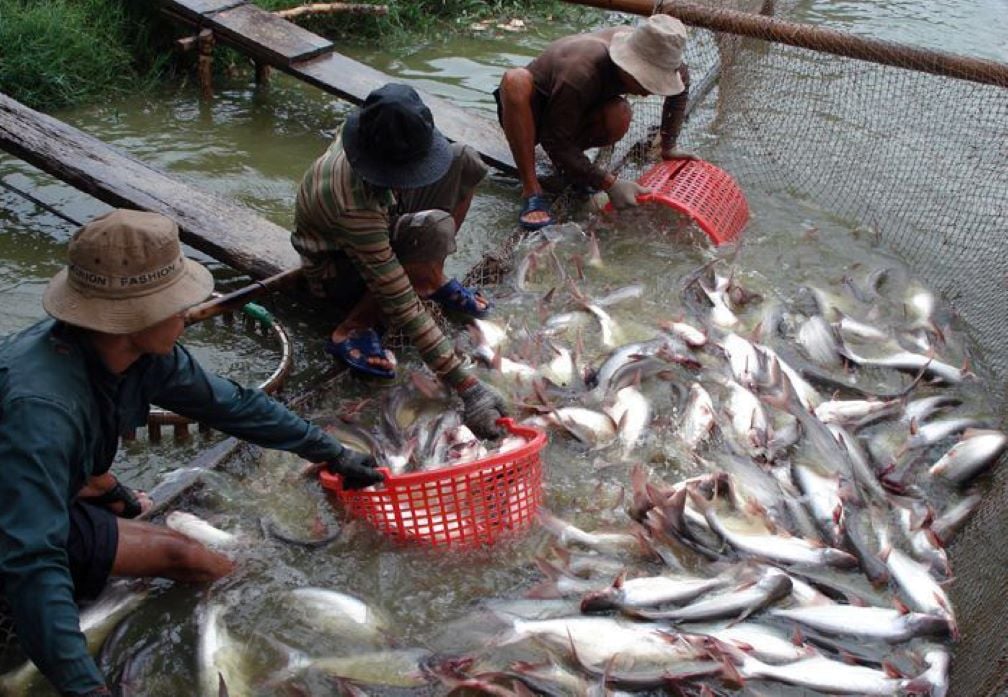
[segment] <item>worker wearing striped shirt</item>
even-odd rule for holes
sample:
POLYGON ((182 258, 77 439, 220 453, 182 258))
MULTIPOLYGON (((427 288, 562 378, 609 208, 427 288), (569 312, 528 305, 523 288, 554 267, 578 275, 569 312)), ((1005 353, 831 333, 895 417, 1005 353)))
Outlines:
POLYGON ((310 293, 347 313, 326 342, 326 350, 360 372, 387 377, 394 376, 395 356, 380 345, 381 326, 400 328, 412 342, 428 367, 464 398, 466 423, 479 435, 486 437, 500 434, 496 421, 505 411, 500 393, 475 378, 426 310, 420 297, 431 297, 449 309, 480 317, 490 309, 487 301, 479 294, 444 276, 444 259, 456 249, 455 236, 467 212, 476 187, 488 170, 472 147, 448 142, 434 126, 431 113, 414 90, 406 85, 388 84, 370 93, 362 106, 349 115, 339 136, 305 173, 297 194, 292 245, 300 253, 310 293))

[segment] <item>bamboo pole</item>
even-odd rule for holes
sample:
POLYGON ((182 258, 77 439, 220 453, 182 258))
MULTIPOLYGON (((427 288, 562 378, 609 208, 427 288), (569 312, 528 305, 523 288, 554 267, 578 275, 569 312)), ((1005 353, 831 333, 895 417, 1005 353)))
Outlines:
POLYGON ((324 14, 335 14, 340 13, 355 14, 388 15, 388 6, 382 5, 347 3, 313 3, 283 10, 276 11, 272 14, 287 20, 299 17, 324 14))
POLYGON ((213 95, 212 65, 214 44, 215 42, 213 32, 208 29, 204 29, 199 32, 198 37, 199 56, 198 59, 198 74, 201 87, 201 94, 203 99, 208 101, 212 99, 213 95))
MULTIPOLYGON (((740 35, 877 63, 1008 88, 1008 65, 991 60, 967 57, 939 51, 918 48, 893 42, 862 37, 839 31, 778 19, 757 14, 721 9, 715 9, 682 0, 661 0, 657 5, 660 11, 674 16, 688 24, 716 31, 727 32, 740 35)), ((652 0, 564 0, 569 3, 647 16, 652 14, 656 6, 652 0)))
POLYGON ((187 309, 184 320, 187 325, 208 319, 222 313, 239 309, 252 300, 265 293, 284 286, 297 280, 302 275, 302 268, 298 267, 255 282, 249 285, 187 309))

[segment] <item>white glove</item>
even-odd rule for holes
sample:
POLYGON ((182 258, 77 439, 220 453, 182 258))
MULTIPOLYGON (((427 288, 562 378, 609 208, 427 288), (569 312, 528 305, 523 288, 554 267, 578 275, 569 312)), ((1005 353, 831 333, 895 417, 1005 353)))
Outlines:
POLYGON ((637 206, 637 196, 652 192, 651 190, 638 184, 636 181, 617 179, 606 191, 610 201, 615 209, 620 210, 637 206))

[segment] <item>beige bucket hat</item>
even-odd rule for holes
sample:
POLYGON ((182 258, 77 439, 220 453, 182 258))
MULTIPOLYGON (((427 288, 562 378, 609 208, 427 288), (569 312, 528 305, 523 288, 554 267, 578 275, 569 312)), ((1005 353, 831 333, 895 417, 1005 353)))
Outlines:
POLYGON ((148 328, 207 298, 213 290, 214 282, 211 273, 200 264, 184 257, 181 249, 177 224, 160 214, 118 209, 94 219, 75 233, 68 246, 68 267, 62 270, 50 281, 43 295, 43 308, 53 317, 73 325, 112 334, 128 334, 148 328))
POLYGON ((658 14, 652 16, 632 29, 616 33, 612 38, 609 51, 611 58, 616 65, 627 72, 652 94, 666 96, 681 94, 686 88, 678 72, 687 38, 687 31, 682 22, 666 14, 658 14))

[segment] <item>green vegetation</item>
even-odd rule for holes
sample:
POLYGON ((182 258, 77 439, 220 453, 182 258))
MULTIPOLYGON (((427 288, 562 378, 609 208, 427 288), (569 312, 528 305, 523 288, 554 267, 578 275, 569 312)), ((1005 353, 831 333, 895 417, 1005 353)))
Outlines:
MULTIPOLYGON (((387 16, 339 14, 308 18, 298 22, 316 33, 333 38, 356 40, 380 38, 393 45, 414 40, 418 37, 428 38, 448 32, 466 31, 476 22, 486 19, 508 19, 517 17, 530 20, 560 17, 573 18, 582 16, 585 9, 554 0, 345 0, 351 2, 385 4, 390 8, 387 16)), ((252 0, 256 5, 273 10, 293 7, 304 3, 299 0, 252 0)))
MULTIPOLYGON (((185 35, 187 29, 170 23, 158 13, 158 3, 141 0, 0 0, 0 91, 43 112, 93 101, 118 92, 139 91, 174 75, 176 66, 189 71, 193 62, 190 57, 181 59, 173 51, 172 39, 185 35)), ((568 19, 580 16, 584 10, 555 0, 374 0, 376 4, 387 4, 390 10, 387 16, 347 14, 313 17, 299 22, 311 31, 347 42, 381 39, 391 49, 406 42, 467 30, 479 20, 521 18, 527 21, 556 17, 568 19)), ((302 0, 253 0, 256 4, 269 10, 283 9, 303 4, 302 0)), ((231 61, 214 60, 219 70, 231 61)))
POLYGON ((147 12, 140 13, 118 0, 0 0, 0 91, 35 108, 46 110, 92 100, 112 92, 139 89, 162 73, 167 61, 163 49, 150 42, 154 25, 147 12))

